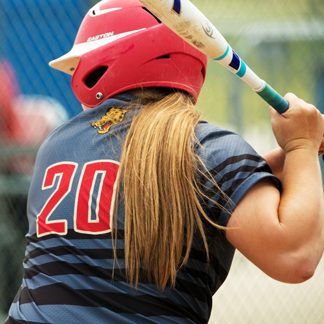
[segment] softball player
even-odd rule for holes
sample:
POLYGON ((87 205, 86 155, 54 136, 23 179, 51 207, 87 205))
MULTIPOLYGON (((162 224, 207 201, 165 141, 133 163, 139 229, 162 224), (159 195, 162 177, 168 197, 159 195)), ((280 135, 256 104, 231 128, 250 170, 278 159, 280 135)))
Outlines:
POLYGON ((277 280, 293 283, 305 281, 312 276, 323 252, 323 196, 318 154, 323 148, 323 118, 317 110, 291 94, 286 97, 290 104, 290 110, 282 116, 270 109, 274 131, 281 149, 268 153, 265 161, 239 135, 201 121, 195 105, 206 74, 207 58, 172 32, 136 0, 108 0, 99 3, 89 11, 81 25, 72 51, 51 63, 52 67, 72 75, 72 89, 83 106, 84 111, 51 133, 39 150, 28 200, 29 229, 24 264, 25 272, 22 284, 12 304, 6 324, 23 323, 207 323, 211 313, 212 297, 227 277, 236 248, 267 274, 277 280))

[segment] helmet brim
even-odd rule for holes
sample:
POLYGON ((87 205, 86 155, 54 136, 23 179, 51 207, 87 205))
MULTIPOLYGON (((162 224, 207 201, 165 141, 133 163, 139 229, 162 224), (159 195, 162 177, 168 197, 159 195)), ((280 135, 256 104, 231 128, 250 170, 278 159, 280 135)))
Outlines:
POLYGON ((146 28, 136 30, 127 32, 101 39, 93 41, 87 41, 89 42, 74 45, 70 52, 53 61, 49 62, 49 66, 53 68, 66 73, 72 75, 76 69, 80 60, 80 57, 85 54, 120 39, 135 33, 140 32, 146 29, 146 28))

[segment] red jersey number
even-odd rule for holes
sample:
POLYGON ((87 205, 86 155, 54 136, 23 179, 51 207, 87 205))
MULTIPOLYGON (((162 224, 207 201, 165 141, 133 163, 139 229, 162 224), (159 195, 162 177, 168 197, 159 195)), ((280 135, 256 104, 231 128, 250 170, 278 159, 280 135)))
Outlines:
MULTIPOLYGON (((115 194, 119 163, 111 160, 102 160, 87 163, 82 170, 76 193, 74 211, 74 229, 76 232, 90 234, 101 234, 110 232, 112 227, 113 203, 115 194)), ((40 213, 37 217, 37 237, 53 234, 67 235, 68 223, 66 219, 54 220, 50 220, 50 217, 64 199, 70 192, 78 164, 70 162, 61 162, 53 165, 47 168, 43 181, 42 190, 53 188, 56 178, 58 178, 58 182, 55 190, 46 202, 40 213)))
POLYGON ((67 234, 67 220, 55 220, 50 221, 49 219, 51 215, 66 196, 70 192, 77 165, 76 163, 69 163, 65 162, 55 164, 47 168, 45 174, 42 187, 42 190, 50 189, 54 186, 56 178, 58 178, 58 182, 57 186, 55 190, 46 202, 43 208, 40 213, 37 217, 37 236, 39 237, 55 233, 62 235, 67 234))
POLYGON ((115 186, 118 172, 119 164, 113 161, 93 161, 85 165, 82 171, 77 191, 74 218, 74 228, 76 232, 91 234, 103 234, 111 231, 114 205, 115 186), (97 195, 93 195, 95 191, 97 195), (91 207, 95 204, 95 208, 91 207))

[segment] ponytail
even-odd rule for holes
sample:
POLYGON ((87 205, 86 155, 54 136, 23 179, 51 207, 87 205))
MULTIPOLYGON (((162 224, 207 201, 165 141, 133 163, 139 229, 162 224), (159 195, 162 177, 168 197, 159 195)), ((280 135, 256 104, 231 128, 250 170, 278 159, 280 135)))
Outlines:
MULTIPOLYGON (((201 215, 216 226, 207 216, 202 208, 198 197, 203 197, 204 195, 197 180, 202 173, 202 163, 194 151, 194 146, 197 141, 195 134, 195 129, 200 119, 200 115, 197 111, 189 94, 180 92, 173 92, 166 96, 155 92, 150 89, 143 89, 144 106, 139 114, 133 121, 124 144, 120 165, 120 176, 117 189, 117 209, 120 189, 122 186, 125 208, 125 251, 126 275, 130 283, 137 285, 139 281, 139 273, 143 271, 148 279, 163 289, 169 280, 171 287, 175 286, 177 270, 185 266, 188 260, 194 234, 196 227, 200 231, 209 261, 208 246, 201 215), (184 242, 186 247, 182 259, 184 242)), ((116 254, 117 230, 114 234, 115 246, 115 260, 116 254)), ((117 215, 114 221, 117 229, 117 215)))

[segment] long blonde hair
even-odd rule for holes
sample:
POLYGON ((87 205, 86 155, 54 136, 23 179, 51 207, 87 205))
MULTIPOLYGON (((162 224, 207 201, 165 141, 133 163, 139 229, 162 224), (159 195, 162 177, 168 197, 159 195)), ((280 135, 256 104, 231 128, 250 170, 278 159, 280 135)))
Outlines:
MULTIPOLYGON (((140 270, 144 272, 149 281, 156 284, 163 289, 169 280, 171 288, 175 285, 177 271, 186 265, 192 244, 195 230, 199 229, 206 251, 206 260, 209 261, 208 246, 203 224, 201 217, 206 219, 215 226, 219 226, 212 222, 203 210, 199 197, 203 198, 204 194, 199 182, 202 174, 206 174, 203 163, 193 149, 196 142, 195 129, 200 119, 200 115, 196 108, 190 95, 179 91, 173 92, 167 95, 161 91, 149 89, 144 89, 136 93, 144 107, 132 123, 124 145, 120 165, 120 176, 117 189, 117 194, 123 186, 123 198, 125 206, 125 252, 126 274, 130 283, 138 285, 140 270), (185 243, 186 249, 182 259, 182 254, 185 243)), ((117 242, 117 215, 115 221, 115 233, 114 238, 117 242)), ((117 253, 115 241, 115 259, 117 253)), ((118 197, 115 206, 118 206, 118 197)))

